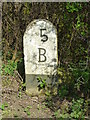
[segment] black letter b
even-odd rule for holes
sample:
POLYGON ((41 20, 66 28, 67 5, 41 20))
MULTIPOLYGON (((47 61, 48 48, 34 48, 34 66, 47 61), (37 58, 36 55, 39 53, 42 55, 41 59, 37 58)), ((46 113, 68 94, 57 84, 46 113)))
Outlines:
POLYGON ((45 57, 46 50, 43 48, 38 48, 39 50, 39 61, 37 62, 45 62, 46 60, 46 55, 45 57), (43 58, 40 56, 43 56, 44 59, 40 59, 43 58))

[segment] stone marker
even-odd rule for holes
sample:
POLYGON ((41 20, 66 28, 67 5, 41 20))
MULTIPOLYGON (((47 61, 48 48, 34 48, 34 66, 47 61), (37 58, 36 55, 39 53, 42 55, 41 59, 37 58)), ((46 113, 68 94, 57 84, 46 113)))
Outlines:
POLYGON ((58 57, 57 56, 57 33, 56 29, 51 22, 47 21, 49 20, 37 19, 39 20, 35 20, 29 24, 25 32, 23 40, 24 50, 24 55, 25 67, 26 85, 26 93, 27 91, 30 95, 31 94, 35 95, 39 93, 38 88, 38 83, 37 78, 40 77, 45 78, 47 82, 48 83, 52 83, 53 80, 52 77, 56 72, 57 68, 58 57))

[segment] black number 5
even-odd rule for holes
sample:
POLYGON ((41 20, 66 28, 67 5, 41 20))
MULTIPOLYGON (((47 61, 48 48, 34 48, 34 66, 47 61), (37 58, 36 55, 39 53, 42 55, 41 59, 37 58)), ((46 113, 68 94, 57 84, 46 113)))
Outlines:
POLYGON ((48 36, 42 33, 43 30, 47 30, 45 29, 40 29, 40 36, 45 38, 41 39, 41 41, 46 42, 48 40, 48 36))

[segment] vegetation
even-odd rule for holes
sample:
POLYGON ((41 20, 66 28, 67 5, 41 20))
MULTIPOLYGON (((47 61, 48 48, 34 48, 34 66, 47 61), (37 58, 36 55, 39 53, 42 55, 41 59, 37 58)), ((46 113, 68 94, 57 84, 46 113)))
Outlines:
MULTIPOLYGON (((15 71, 18 70, 18 64, 20 64, 19 71, 23 71, 22 73, 24 73, 23 56, 23 36, 27 26, 32 20, 37 19, 46 19, 50 21, 55 25, 57 29, 58 43, 58 68, 57 73, 58 79, 55 85, 52 89, 56 88, 54 92, 54 90, 48 91, 50 87, 46 84, 46 80, 41 78, 37 78, 39 85, 38 84, 39 90, 44 89, 42 90, 46 90, 47 100, 46 105, 51 108, 53 107, 54 112, 55 112, 54 116, 60 118, 66 118, 79 119, 87 117, 90 115, 89 104, 90 106, 90 83, 89 76, 90 72, 89 65, 90 60, 89 56, 90 50, 89 51, 90 46, 89 45, 90 43, 88 39, 89 37, 89 31, 88 29, 89 25, 88 21, 89 5, 88 3, 80 3, 76 2, 72 3, 33 3, 35 2, 30 3, 24 2, 26 3, 15 3, 7 2, 9 3, 4 2, 2 8, 2 47, 3 63, 1 71, 3 76, 9 76, 9 75, 13 76, 15 71), (65 106, 55 109, 57 108, 54 109, 53 97, 58 97, 60 102, 66 100, 70 103, 65 106)), ((25 111, 29 116, 30 114, 29 108, 28 106, 25 110, 25 111)), ((4 110, 5 105, 1 105, 1 109, 4 110)), ((19 97, 21 97, 21 89, 19 92, 19 97)), ((22 75, 21 73, 22 79, 23 78, 24 78, 22 75)), ((24 85, 23 83, 22 86, 24 85)))

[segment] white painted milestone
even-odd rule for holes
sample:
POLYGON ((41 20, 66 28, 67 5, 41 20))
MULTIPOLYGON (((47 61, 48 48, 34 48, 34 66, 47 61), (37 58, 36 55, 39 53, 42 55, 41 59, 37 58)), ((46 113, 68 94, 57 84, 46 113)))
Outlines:
POLYGON ((57 33, 56 29, 51 22, 47 21, 48 20, 39 19, 37 20, 35 20, 29 24, 25 32, 24 37, 24 42, 23 40, 24 48, 24 52, 25 68, 25 74, 40 75, 53 75, 56 70, 58 58, 57 55, 57 33))

